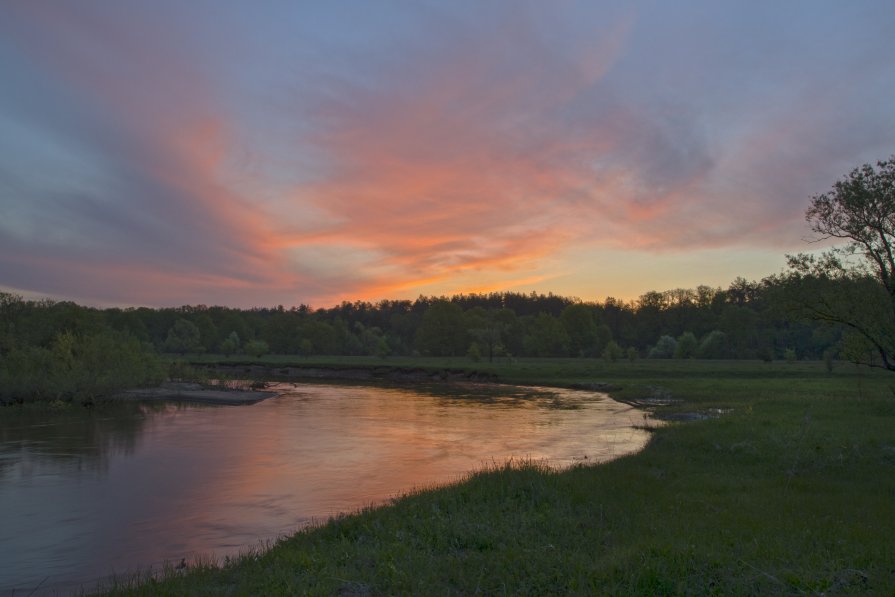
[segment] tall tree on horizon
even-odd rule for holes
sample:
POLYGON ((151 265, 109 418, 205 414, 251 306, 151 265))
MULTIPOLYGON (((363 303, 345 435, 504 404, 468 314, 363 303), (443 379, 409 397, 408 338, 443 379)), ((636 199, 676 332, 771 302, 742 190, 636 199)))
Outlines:
POLYGON ((805 217, 821 240, 836 239, 844 242, 818 255, 800 254, 788 257, 789 271, 782 276, 793 311, 807 318, 845 326, 848 332, 844 340, 845 355, 856 362, 895 371, 895 155, 888 159, 856 168, 835 184, 830 192, 814 196, 805 217))

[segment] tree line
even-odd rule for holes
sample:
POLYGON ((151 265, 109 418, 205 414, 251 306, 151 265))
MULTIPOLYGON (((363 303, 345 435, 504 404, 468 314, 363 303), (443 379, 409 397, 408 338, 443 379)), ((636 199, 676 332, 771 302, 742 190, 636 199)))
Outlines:
POLYGON ((726 289, 708 287, 648 292, 632 302, 610 298, 592 302, 550 294, 504 292, 370 302, 346 302, 331 308, 312 309, 307 306, 242 309, 201 305, 172 308, 90 308, 67 302, 25 300, 12 294, 0 294, 0 355, 7 359, 25 349, 64 350, 59 347, 97 337, 116 338, 148 352, 188 355, 202 353, 261 355, 265 354, 407 356, 467 356, 475 360, 505 357, 654 358, 779 359, 795 354, 797 358, 817 359, 836 350, 841 338, 841 327, 787 318, 774 277, 754 283, 738 277, 726 289))
POLYGON ((269 353, 300 355, 373 355, 466 356, 474 360, 517 357, 753 359, 825 359, 830 367, 838 354, 852 361, 895 371, 895 156, 887 160, 856 168, 824 194, 813 197, 805 216, 820 239, 835 239, 839 244, 823 253, 789 256, 788 270, 757 282, 738 277, 726 288, 704 286, 647 292, 634 301, 587 301, 550 294, 504 292, 370 302, 345 302, 330 309, 312 309, 308 306, 244 309, 202 305, 167 308, 96 309, 67 302, 26 300, 10 293, 0 293, 0 401, 31 399, 87 400, 119 388, 160 379, 163 375, 158 353, 194 354, 205 352, 259 356, 269 353))

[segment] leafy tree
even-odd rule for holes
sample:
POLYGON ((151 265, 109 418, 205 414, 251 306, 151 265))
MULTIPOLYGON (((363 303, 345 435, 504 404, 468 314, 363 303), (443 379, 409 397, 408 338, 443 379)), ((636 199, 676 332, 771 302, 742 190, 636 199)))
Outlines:
POLYGON ((169 330, 165 343, 165 349, 169 352, 174 352, 182 354, 204 350, 201 344, 201 333, 197 326, 190 321, 182 318, 177 320, 169 330))
POLYGON ((604 359, 610 362, 615 362, 625 356, 625 352, 614 340, 610 340, 605 347, 602 353, 604 359))
POLYGON ((663 358, 668 359, 673 357, 677 348, 677 341, 672 336, 666 335, 662 335, 659 339, 654 347, 649 352, 649 358, 663 358))
POLYGON ((607 346, 609 342, 613 340, 612 330, 606 324, 601 324, 596 327, 596 341, 594 346, 594 350, 599 353, 607 346))
POLYGON ((847 351, 856 362, 895 371, 895 155, 887 160, 878 162, 875 169, 870 163, 857 168, 835 183, 830 192, 814 196, 806 213, 807 220, 820 239, 836 239, 843 243, 818 256, 802 254, 788 257, 789 270, 780 280, 787 290, 790 308, 797 314, 819 321, 845 326, 850 333, 843 339, 849 347, 864 347, 847 351))
POLYGON ((200 333, 200 345, 206 347, 211 350, 220 343, 218 330, 210 316, 206 312, 199 315, 195 320, 195 324, 200 333))
POLYGON ((481 352, 479 346, 477 342, 472 342, 469 347, 467 351, 467 357, 474 362, 477 362, 481 360, 481 352))
POLYGON ((682 334, 677 340, 677 345, 674 354, 674 358, 681 359, 687 359, 695 357, 698 350, 698 342, 694 334, 688 331, 682 334))
POLYGON ((60 332, 48 348, 29 346, 14 349, 0 361, 0 402, 24 402, 38 400, 56 400, 90 402, 129 387, 158 383, 162 378, 162 368, 155 355, 146 351, 143 344, 130 334, 105 329, 82 337, 69 331, 60 332))
POLYGON ((262 340, 251 340, 244 345, 244 352, 249 355, 257 358, 266 354, 270 351, 268 344, 262 340))
POLYGON ((425 312, 417 332, 416 342, 418 350, 422 353, 437 356, 453 356, 463 354, 468 345, 466 329, 464 323, 464 314, 462 308, 457 305, 446 300, 439 300, 432 303, 425 312))
POLYGON ((569 337, 564 326, 557 318, 547 313, 540 313, 532 322, 525 340, 526 352, 534 356, 544 357, 553 356, 568 356, 569 337))
POLYGON ((589 356, 594 353, 597 348, 597 326, 594 320, 593 308, 582 303, 577 303, 565 307, 560 315, 560 319, 569 337, 569 351, 574 356, 589 356))
POLYGON ((240 345, 240 339, 236 331, 232 331, 225 340, 221 343, 220 348, 221 352, 227 356, 229 356, 239 351, 240 345))
POLYGON ((727 337, 725 333, 719 330, 713 330, 707 334, 701 339, 697 353, 700 358, 707 359, 718 359, 725 358, 728 352, 727 343, 727 337))
POLYGON ((475 307, 466 312, 467 328, 469 335, 476 340, 475 344, 481 359, 481 351, 483 346, 489 362, 493 362, 494 355, 502 353, 504 345, 504 336, 511 325, 514 316, 508 317, 511 313, 505 309, 488 311, 481 307, 475 307))

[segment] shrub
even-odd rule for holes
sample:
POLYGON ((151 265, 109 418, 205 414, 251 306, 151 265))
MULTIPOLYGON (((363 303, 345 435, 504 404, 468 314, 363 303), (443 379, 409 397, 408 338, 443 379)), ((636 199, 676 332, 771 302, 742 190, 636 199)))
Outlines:
POLYGON ((676 348, 674 352, 674 358, 681 359, 687 359, 695 357, 698 349, 698 342, 695 336, 692 332, 685 332, 678 338, 676 348))
POLYGON ((469 347, 467 351, 467 357, 474 362, 477 362, 481 360, 481 351, 477 342, 472 342, 469 347))
POLYGON ((615 362, 624 356, 625 352, 623 350, 614 340, 610 340, 606 345, 603 351, 602 355, 604 359, 611 362, 615 362))
POLYGON ((723 332, 719 330, 714 330, 705 335, 701 340, 697 352, 698 358, 709 359, 720 359, 728 356, 728 344, 727 335, 723 332))
POLYGON ((656 345, 649 351, 648 358, 672 358, 674 355, 677 348, 677 342, 672 336, 664 335, 659 338, 656 345))
POLYGON ((254 340, 247 342, 243 348, 244 352, 249 355, 255 357, 260 357, 269 352, 269 345, 264 340, 254 340))

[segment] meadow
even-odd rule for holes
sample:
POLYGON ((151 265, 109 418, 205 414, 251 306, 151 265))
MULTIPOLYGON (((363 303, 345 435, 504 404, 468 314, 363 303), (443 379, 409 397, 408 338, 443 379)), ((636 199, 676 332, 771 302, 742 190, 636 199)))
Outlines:
MULTIPOLYGON (((651 443, 640 453, 611 462, 556 471, 535 462, 494 463, 453 486, 420 489, 393 502, 342 516, 225 563, 201 559, 159 574, 123 579, 105 587, 106 594, 294 594, 309 595, 442 594, 666 594, 893 594, 895 574, 895 377, 888 373, 838 362, 830 372, 821 362, 650 360, 609 362, 589 359, 526 359, 471 363, 468 359, 239 357, 240 362, 341 367, 390 366, 430 370, 459 369, 493 373, 502 382, 554 386, 609 384, 618 387, 611 395, 624 401, 661 401, 644 425, 654 427, 651 443), (674 421, 683 412, 687 421, 674 421)), ((204 354, 202 362, 237 361, 204 354)))

